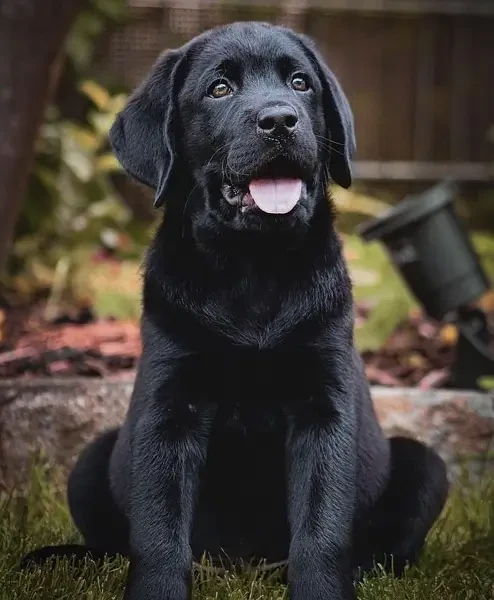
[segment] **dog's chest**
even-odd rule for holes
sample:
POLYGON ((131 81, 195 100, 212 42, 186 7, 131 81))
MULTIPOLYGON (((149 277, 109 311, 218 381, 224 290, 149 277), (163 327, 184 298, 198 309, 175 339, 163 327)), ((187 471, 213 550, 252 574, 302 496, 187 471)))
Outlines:
POLYGON ((278 349, 268 350, 244 349, 239 348, 223 353, 209 356, 206 360, 208 370, 206 392, 209 400, 218 406, 231 421, 249 421, 258 409, 262 409, 268 421, 270 409, 274 411, 307 402, 322 389, 323 383, 318 361, 310 351, 299 349, 278 349))
MULTIPOLYGON (((237 346, 261 349, 273 348, 290 340, 295 330, 300 330, 300 325, 310 321, 311 312, 303 302, 295 299, 294 294, 287 292, 287 286, 268 277, 262 278, 253 272, 244 275, 228 287, 208 293, 203 302, 197 306, 197 320, 204 326, 202 333, 207 337, 206 332, 213 333, 215 337, 237 346)), ((309 340, 313 329, 309 326, 305 337, 309 340)))

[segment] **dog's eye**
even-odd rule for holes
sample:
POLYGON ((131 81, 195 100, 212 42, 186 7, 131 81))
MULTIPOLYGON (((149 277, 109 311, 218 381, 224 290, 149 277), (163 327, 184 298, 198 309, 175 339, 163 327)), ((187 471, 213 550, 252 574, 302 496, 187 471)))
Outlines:
POLYGON ((233 91, 231 87, 227 82, 223 81, 217 81, 210 87, 207 94, 213 98, 222 98, 231 94, 233 91))
POLYGON ((308 90, 310 86, 305 76, 301 74, 297 74, 291 78, 291 85, 293 89, 300 92, 304 92, 308 90))

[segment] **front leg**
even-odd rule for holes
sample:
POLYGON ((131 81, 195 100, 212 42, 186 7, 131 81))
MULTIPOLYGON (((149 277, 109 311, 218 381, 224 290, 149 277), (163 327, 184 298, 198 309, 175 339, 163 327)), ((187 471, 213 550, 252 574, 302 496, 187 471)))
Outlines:
POLYGON ((288 581, 292 600, 352 600, 356 599, 351 570, 352 538, 352 526, 356 496, 356 432, 354 410, 351 398, 343 398, 338 392, 329 392, 327 396, 312 399, 288 418, 287 450, 288 468, 288 509, 291 537, 288 572, 288 581))
POLYGON ((130 508, 130 566, 124 600, 189 600, 191 591, 192 569, 192 553, 190 543, 191 529, 201 467, 205 462, 211 419, 211 409, 193 403, 191 398, 176 389, 170 395, 170 390, 150 400, 144 411, 140 412, 133 433, 130 508))

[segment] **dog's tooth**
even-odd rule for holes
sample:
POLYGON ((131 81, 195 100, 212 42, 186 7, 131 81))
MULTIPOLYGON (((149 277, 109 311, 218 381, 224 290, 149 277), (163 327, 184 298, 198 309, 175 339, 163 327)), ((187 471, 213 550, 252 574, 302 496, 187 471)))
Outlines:
POLYGON ((222 194, 225 198, 226 199, 230 198, 232 195, 231 190, 231 186, 230 186, 226 184, 222 186, 221 190, 222 194))
POLYGON ((222 194, 225 200, 230 204, 234 206, 240 204, 241 197, 238 192, 235 188, 227 184, 226 184, 221 187, 222 194))

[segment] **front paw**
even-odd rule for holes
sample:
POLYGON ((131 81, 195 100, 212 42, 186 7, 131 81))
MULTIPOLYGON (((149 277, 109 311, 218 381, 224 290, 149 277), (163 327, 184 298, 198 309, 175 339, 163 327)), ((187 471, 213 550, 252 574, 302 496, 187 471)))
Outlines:
POLYGON ((296 577, 289 583, 290 595, 290 600, 356 600, 356 590, 352 581, 347 578, 338 577, 334 578, 317 574, 311 576, 305 572, 302 576, 296 577))
POLYGON ((164 570, 153 569, 140 576, 135 573, 129 573, 129 577, 127 583, 124 596, 124 600, 190 600, 191 596, 191 579, 180 579, 175 576, 168 576, 163 573, 164 570))

